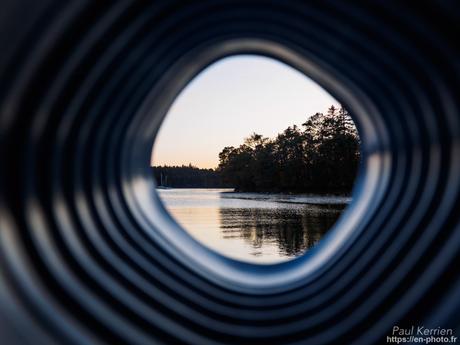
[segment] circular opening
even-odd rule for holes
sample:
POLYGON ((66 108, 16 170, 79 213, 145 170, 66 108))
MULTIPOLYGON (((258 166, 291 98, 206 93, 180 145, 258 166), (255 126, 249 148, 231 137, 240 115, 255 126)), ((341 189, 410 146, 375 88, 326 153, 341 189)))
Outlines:
POLYGON ((122 156, 126 162, 123 166, 125 176, 130 176, 130 181, 124 185, 125 196, 134 216, 145 232, 181 263, 206 278, 224 286, 250 293, 255 289, 260 292, 265 291, 269 293, 290 289, 313 278, 335 262, 340 257, 340 253, 346 250, 363 229, 369 216, 383 195, 389 173, 384 155, 374 154, 384 143, 385 133, 381 132, 381 127, 368 114, 376 111, 370 102, 351 84, 345 86, 346 78, 340 75, 340 71, 332 70, 318 61, 306 51, 297 51, 295 47, 290 47, 271 41, 256 39, 236 39, 212 43, 198 47, 184 56, 164 74, 163 78, 151 92, 136 115, 127 136, 131 141, 124 149, 122 156), (274 265, 256 265, 235 260, 222 256, 200 244, 184 231, 169 214, 157 195, 151 169, 147 162, 151 160, 152 138, 156 137, 162 121, 177 96, 196 75, 214 62, 222 58, 239 54, 256 54, 274 58, 291 66, 314 80, 344 105, 353 117, 360 134, 362 160, 352 196, 353 200, 345 213, 317 246, 297 259, 274 265))
POLYGON ((279 263, 298 257, 317 244, 338 219, 351 199, 351 193, 359 162, 359 137, 355 126, 347 111, 331 96, 316 83, 288 65, 267 57, 252 55, 239 55, 222 59, 210 65, 193 79, 174 101, 163 123, 153 146, 152 163, 158 193, 166 208, 180 225, 194 238, 209 248, 227 257, 253 263, 279 263))

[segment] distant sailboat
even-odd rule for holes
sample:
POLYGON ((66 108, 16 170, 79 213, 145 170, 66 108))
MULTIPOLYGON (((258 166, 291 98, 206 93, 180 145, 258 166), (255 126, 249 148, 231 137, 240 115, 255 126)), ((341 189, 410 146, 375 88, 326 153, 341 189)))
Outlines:
POLYGON ((167 175, 164 175, 161 171, 160 176, 160 183, 158 187, 157 185, 157 189, 170 189, 170 187, 167 187, 167 175))

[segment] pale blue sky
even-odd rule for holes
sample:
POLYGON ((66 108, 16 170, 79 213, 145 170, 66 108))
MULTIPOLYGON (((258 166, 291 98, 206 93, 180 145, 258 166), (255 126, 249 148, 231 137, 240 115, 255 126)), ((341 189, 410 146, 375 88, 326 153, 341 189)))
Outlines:
POLYGON ((218 164, 218 153, 226 146, 238 146, 253 132, 272 138, 292 124, 300 125, 316 112, 325 112, 330 105, 340 104, 316 83, 291 67, 274 59, 251 55, 240 55, 220 60, 208 67, 188 84, 175 100, 168 113, 155 140, 152 161, 153 165, 179 165, 191 163, 202 168, 215 168, 218 164))

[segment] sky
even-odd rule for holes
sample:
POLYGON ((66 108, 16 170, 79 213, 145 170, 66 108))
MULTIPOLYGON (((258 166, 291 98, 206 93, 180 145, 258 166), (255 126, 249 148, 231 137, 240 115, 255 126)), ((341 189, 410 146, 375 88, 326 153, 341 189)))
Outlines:
POLYGON ((283 63, 270 58, 252 55, 239 55, 222 59, 212 64, 194 78, 178 96, 167 114, 154 143, 151 165, 192 165, 202 168, 215 168, 218 164, 218 154, 226 146, 239 146, 243 140, 254 132, 269 137, 274 137, 288 127, 294 124, 299 126, 317 112, 325 112, 330 105, 340 105, 337 101, 316 83, 298 71, 283 63))

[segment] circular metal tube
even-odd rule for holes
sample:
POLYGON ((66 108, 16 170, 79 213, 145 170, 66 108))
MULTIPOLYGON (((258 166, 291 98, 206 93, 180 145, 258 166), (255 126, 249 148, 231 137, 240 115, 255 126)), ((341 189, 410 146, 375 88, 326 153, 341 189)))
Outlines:
POLYGON ((7 343, 188 343, 192 344, 231 343, 277 344, 378 343, 384 341, 394 325, 419 325, 459 328, 458 259, 460 247, 459 204, 460 141, 458 15, 455 4, 419 5, 412 9, 401 3, 346 4, 337 2, 314 3, 270 1, 139 2, 43 1, 2 2, 0 41, 5 48, 0 57, 0 149, 2 160, 0 171, 0 333, 7 343), (149 164, 152 142, 171 103, 190 80, 211 63, 223 57, 242 53, 260 54, 279 59, 312 78, 348 108, 357 124, 363 144, 363 164, 354 192, 354 201, 343 217, 316 248, 296 260, 276 265, 254 265, 225 258, 200 245, 180 228, 162 206, 155 192, 149 164))

